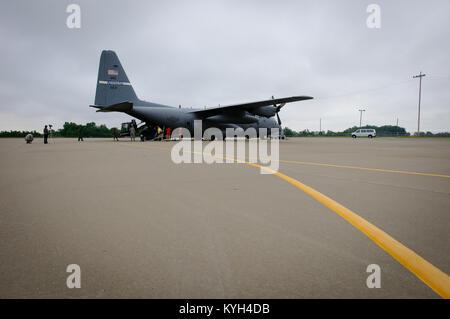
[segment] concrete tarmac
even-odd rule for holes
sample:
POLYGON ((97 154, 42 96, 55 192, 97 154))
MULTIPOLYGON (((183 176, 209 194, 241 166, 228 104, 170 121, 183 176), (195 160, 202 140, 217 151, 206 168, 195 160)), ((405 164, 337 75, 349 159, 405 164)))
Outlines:
MULTIPOLYGON (((84 143, 71 139, 56 139, 46 146, 38 138, 29 146, 21 139, 0 139, 0 298, 363 298, 440 298, 435 292, 370 239, 320 202, 276 176, 260 174, 259 169, 243 164, 173 164, 169 150, 176 142, 114 142, 110 139, 85 139, 84 143), (78 264, 81 268, 81 289, 67 289, 68 264, 78 264), (366 267, 375 263, 381 268, 381 288, 368 288, 366 267)), ((381 229, 446 273, 450 274, 450 178, 442 176, 416 175, 358 169, 357 167, 436 174, 450 176, 450 138, 381 138, 371 139, 331 138, 294 138, 280 142, 280 171, 330 197, 381 229), (318 166, 317 163, 354 167, 318 166)))

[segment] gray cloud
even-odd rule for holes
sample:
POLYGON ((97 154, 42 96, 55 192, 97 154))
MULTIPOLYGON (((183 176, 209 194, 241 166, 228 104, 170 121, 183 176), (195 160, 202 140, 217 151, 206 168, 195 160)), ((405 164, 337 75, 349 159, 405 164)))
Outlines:
POLYGON ((53 123, 60 126, 66 121, 107 123, 115 126, 129 117, 119 114, 98 114, 88 107, 94 99, 99 56, 102 49, 112 49, 117 52, 139 97, 164 104, 196 107, 220 105, 290 95, 313 95, 315 100, 290 104, 280 114, 285 125, 298 130, 306 128, 318 130, 320 117, 324 129, 340 130, 359 123, 358 107, 365 107, 364 124, 394 124, 398 116, 401 125, 412 131, 416 130, 418 81, 410 78, 421 70, 428 73, 423 82, 422 130, 450 131, 450 100, 449 21, 450 1, 373 1, 381 6, 382 29, 367 29, 366 24, 366 8, 372 1, 329 1, 126 1, 74 1, 82 7, 82 28, 77 30, 66 28, 66 6, 73 1, 11 1, 0 3, 0 39, 2 46, 0 88, 0 129, 41 129, 44 123, 53 123))

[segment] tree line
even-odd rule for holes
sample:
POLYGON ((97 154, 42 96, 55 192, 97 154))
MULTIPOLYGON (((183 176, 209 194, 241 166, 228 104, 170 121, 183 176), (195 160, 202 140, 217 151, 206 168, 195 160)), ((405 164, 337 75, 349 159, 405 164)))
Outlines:
MULTIPOLYGON (((317 136, 351 136, 351 133, 359 129, 360 127, 354 126, 353 127, 346 129, 342 131, 336 132, 328 130, 327 131, 317 132, 311 131, 307 129, 300 131, 296 131, 291 129, 287 127, 284 128, 284 134, 288 137, 294 137, 317 136)), ((361 127, 361 129, 375 129, 377 136, 410 136, 411 134, 407 132, 405 128, 397 126, 388 125, 380 126, 371 125, 367 125, 361 127)), ((449 132, 434 133, 427 131, 429 132, 420 132, 420 136, 450 136, 449 132)), ((413 135, 417 135, 416 133, 413 135)))
MULTIPOLYGON (((87 123, 86 125, 77 124, 73 122, 65 122, 62 129, 52 130, 53 137, 78 137, 78 130, 81 126, 83 137, 113 137, 113 128, 108 128, 105 124, 98 125, 94 122, 87 123)), ((329 131, 315 132, 307 129, 300 131, 296 131, 286 127, 284 129, 284 134, 288 137, 324 136, 350 136, 352 132, 356 131, 359 127, 355 126, 339 132, 329 131)), ((360 128, 364 129, 368 128, 376 130, 378 136, 411 136, 403 127, 388 125, 381 126, 367 125, 360 128)), ((32 131, 25 131, 11 130, 9 131, 0 131, 0 137, 24 137, 28 134, 31 134, 35 137, 42 137, 44 132, 32 131)), ((428 132, 421 132, 420 136, 450 136, 449 132, 436 133, 428 132)), ((118 132, 121 130, 116 128, 118 132)))
MULTIPOLYGON (((103 124, 97 126, 95 122, 91 122, 84 125, 73 123, 75 122, 65 122, 62 128, 56 130, 52 128, 52 135, 55 137, 78 137, 78 131, 81 126, 83 137, 113 137, 113 128, 109 128, 103 124)), ((9 131, 0 131, 0 137, 24 137, 28 134, 31 134, 35 137, 42 137, 44 132, 32 131, 25 131, 11 130, 9 131)), ((120 131, 118 128, 118 132, 120 131)))

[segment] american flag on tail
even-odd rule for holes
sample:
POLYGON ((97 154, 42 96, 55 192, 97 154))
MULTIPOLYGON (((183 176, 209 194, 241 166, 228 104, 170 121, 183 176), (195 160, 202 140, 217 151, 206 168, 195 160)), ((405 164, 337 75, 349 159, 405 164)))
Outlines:
POLYGON ((118 75, 118 71, 117 71, 113 69, 108 69, 108 70, 107 74, 110 75, 116 76, 118 75))

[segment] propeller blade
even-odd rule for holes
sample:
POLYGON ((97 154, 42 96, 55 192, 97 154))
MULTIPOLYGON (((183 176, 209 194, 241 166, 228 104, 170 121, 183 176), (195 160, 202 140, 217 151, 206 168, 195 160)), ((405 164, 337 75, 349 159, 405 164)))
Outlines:
POLYGON ((276 112, 277 119, 278 121, 278 123, 281 127, 281 122, 278 112, 276 112))

